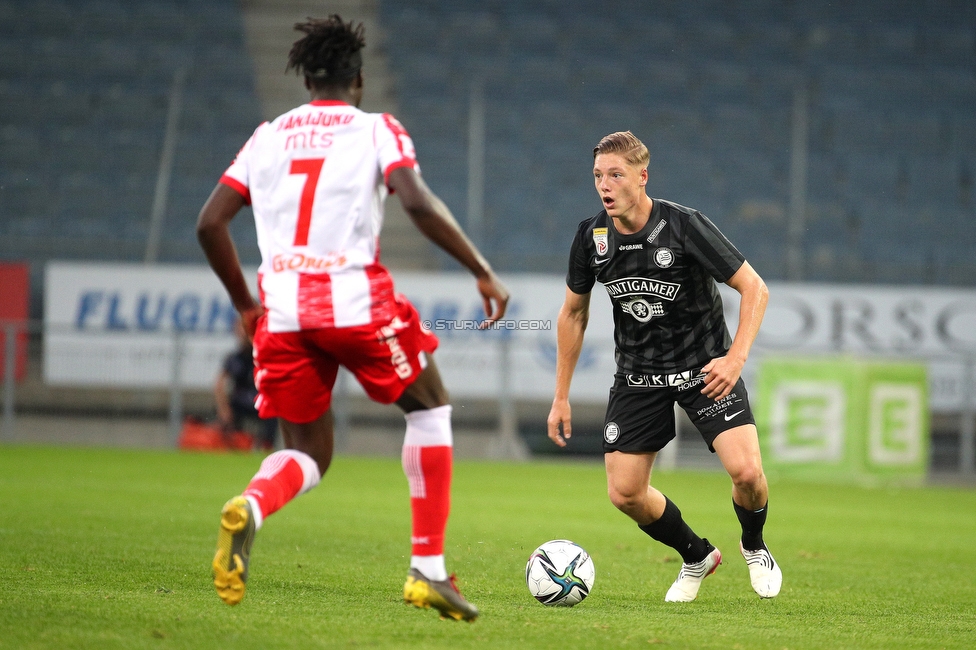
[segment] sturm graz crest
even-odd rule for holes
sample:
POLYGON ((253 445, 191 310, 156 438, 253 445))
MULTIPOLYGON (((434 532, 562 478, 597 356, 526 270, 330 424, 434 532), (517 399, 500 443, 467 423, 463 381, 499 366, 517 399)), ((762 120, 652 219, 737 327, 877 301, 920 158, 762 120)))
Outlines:
POLYGON ((631 314, 638 322, 645 323, 655 316, 664 316, 664 311, 663 304, 659 302, 654 303, 650 303, 643 298, 636 298, 629 301, 621 301, 620 305, 624 313, 631 314))
POLYGON ((668 268, 673 265, 675 258, 673 251, 667 247, 659 247, 654 254, 654 262, 661 268, 668 268))

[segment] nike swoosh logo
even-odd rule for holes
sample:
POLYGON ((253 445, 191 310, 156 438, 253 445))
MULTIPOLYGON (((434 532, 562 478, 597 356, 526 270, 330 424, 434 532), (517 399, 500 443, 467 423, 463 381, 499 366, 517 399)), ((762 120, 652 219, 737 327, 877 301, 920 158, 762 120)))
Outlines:
POLYGON ((600 259, 594 261, 594 264, 599 265, 605 263, 609 261, 609 258, 601 260, 598 260, 600 259))
POLYGON ((729 421, 738 415, 744 412, 744 409, 732 414, 725 414, 724 417, 725 421, 729 421))

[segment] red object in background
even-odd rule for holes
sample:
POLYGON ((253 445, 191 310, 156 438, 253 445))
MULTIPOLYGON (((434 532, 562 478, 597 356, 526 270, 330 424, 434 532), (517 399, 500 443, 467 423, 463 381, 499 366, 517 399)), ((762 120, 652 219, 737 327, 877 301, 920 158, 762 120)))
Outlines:
POLYGON ((10 324, 17 326, 15 354, 16 363, 14 376, 18 380, 23 380, 27 372, 27 348, 28 336, 27 327, 29 312, 29 265, 25 263, 0 263, 0 380, 3 379, 6 366, 6 337, 10 324))
POLYGON ((217 423, 205 423, 193 417, 187 417, 184 422, 177 445, 178 449, 197 451, 251 451, 253 444, 253 438, 249 434, 239 431, 226 431, 217 423))

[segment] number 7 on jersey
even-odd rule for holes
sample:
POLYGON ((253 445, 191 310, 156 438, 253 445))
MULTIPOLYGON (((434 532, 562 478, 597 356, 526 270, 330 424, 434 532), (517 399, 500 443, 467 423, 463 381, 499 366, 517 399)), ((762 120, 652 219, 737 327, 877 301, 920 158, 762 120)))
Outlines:
POLYGON ((289 173, 295 175, 307 175, 301 194, 297 224, 293 246, 307 246, 316 188, 325 158, 315 159, 296 159, 291 161, 289 173))

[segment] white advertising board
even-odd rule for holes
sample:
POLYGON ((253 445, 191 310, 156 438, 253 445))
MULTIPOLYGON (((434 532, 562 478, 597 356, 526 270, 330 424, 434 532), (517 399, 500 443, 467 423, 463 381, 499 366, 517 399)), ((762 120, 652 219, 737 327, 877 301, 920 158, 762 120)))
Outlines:
MULTIPOLYGON (((231 329, 235 315, 221 284, 205 266, 55 263, 47 267, 45 301, 45 379, 51 384, 132 387, 163 387, 172 383, 174 333, 181 333, 184 347, 179 379, 186 387, 210 387, 224 355, 235 345, 231 329)), ((847 353, 926 360, 933 408, 956 409, 964 398, 964 363, 976 356, 976 291, 949 288, 770 283, 770 301, 752 358, 767 352, 808 354, 847 353)), ((492 398, 499 394, 502 379, 500 355, 503 342, 509 347, 509 390, 517 399, 550 400, 554 384, 557 315, 565 294, 565 281, 561 275, 521 274, 502 277, 513 295, 507 315, 497 328, 484 331, 475 329, 485 313, 473 279, 464 273, 395 273, 396 288, 410 299, 441 341, 435 357, 449 391, 455 396, 492 398)), ((614 370, 611 309, 605 290, 595 286, 584 348, 573 380, 572 399, 605 402, 614 370)), ((730 330, 734 333, 738 316, 738 294, 721 285, 730 330)), ((246 274, 252 282, 257 278, 253 269, 246 274)))
MULTIPOLYGON (((770 299, 763 325, 754 348, 755 352, 784 352, 810 355, 848 353, 852 355, 920 360, 928 367, 930 405, 933 410, 953 410, 962 408, 967 397, 966 365, 976 361, 976 291, 956 288, 915 286, 834 285, 827 284, 769 283, 770 299)), ((734 308, 727 310, 727 317, 733 326, 737 317, 734 308)), ((731 291, 723 286, 723 295, 731 291)))
MULTIPOLYGON (((53 262, 47 265, 45 279, 45 301, 44 378, 48 384, 142 388, 170 386, 173 382, 175 345, 179 334, 182 353, 178 371, 180 384, 188 388, 211 387, 224 357, 235 345, 233 326, 236 314, 226 293, 216 276, 207 267, 178 265, 100 264, 53 262)), ((255 272, 247 275, 256 279, 255 272)))
POLYGON ((770 300, 757 345, 768 350, 830 351, 839 352, 950 356, 959 353, 976 353, 976 291, 965 289, 913 286, 882 286, 770 283, 770 300))
MULTIPOLYGON (((473 278, 464 274, 397 273, 396 279, 397 290, 408 297, 441 342, 435 357, 448 390, 454 395, 473 397, 495 397, 501 389, 501 342, 507 341, 509 352, 509 391, 518 399, 551 401, 554 388, 557 316, 565 296, 565 282, 562 276, 526 274, 502 277, 512 296, 506 316, 498 327, 488 330, 476 330, 477 323, 484 319, 484 307, 473 278)), ((601 289, 594 292, 588 331, 572 385, 571 398, 588 401, 606 401, 614 370, 611 307, 606 293, 601 289)))
MULTIPOLYGON (((87 264, 58 262, 49 264, 46 271, 44 377, 49 384, 118 387, 166 387, 172 384, 174 371, 173 350, 178 332, 183 350, 178 372, 180 384, 188 388, 210 388, 225 354, 235 346, 232 331, 235 313, 222 286, 209 268, 201 266, 147 266, 135 264, 87 264)), ((491 330, 475 329, 485 316, 482 301, 472 277, 465 274, 399 273, 395 275, 397 290, 407 296, 442 342, 434 357, 452 395, 492 398, 500 394, 502 377, 500 357, 503 342, 507 342, 510 362, 509 390, 520 399, 551 399, 554 384, 556 319, 566 289, 562 277, 550 275, 522 275, 503 278, 513 295, 506 318, 491 330)), ((612 317, 607 296, 596 291, 591 314, 592 331, 603 335, 588 337, 574 381, 573 398, 605 401, 613 375, 612 317)))

